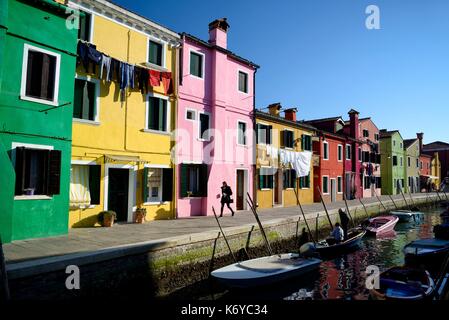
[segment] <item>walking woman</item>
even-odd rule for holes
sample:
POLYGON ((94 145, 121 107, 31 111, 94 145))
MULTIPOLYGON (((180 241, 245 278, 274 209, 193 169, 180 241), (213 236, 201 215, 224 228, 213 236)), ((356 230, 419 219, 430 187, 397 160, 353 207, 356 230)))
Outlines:
POLYGON ((230 205, 233 201, 231 198, 232 192, 231 188, 229 187, 225 181, 222 183, 221 192, 222 196, 221 197, 221 212, 220 217, 224 216, 223 215, 223 211, 225 203, 230 210, 232 214, 232 216, 234 216, 234 212, 230 205))

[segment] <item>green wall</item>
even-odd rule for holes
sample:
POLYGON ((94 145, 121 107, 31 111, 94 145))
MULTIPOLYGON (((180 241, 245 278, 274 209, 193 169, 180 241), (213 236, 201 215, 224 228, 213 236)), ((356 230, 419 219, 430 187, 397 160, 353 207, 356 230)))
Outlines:
POLYGON ((417 158, 418 160, 418 165, 419 163, 419 158, 420 154, 419 147, 419 140, 417 140, 405 150, 405 158, 411 157, 410 158, 410 166, 409 168, 408 163, 406 159, 405 174, 405 178, 406 182, 405 188, 405 192, 419 192, 419 183, 420 171, 419 164, 417 167, 416 162, 417 158), (412 188, 409 188, 408 181, 409 177, 413 178, 415 184, 416 184, 416 180, 418 177, 418 184, 417 186, 418 190, 412 190, 412 188))
POLYGON ((37 1, 37 8, 33 1, 1 0, 3 6, 5 1, 8 2, 7 18, 6 22, 7 30, 4 43, 4 47, 0 47, 0 73, 7 74, 3 79, 0 89, 0 164, 2 168, 1 184, 8 187, 0 193, 0 203, 5 203, 10 209, 0 213, 0 229, 0 234, 6 241, 57 235, 67 233, 68 225, 72 114, 74 79, 76 63, 77 29, 66 29, 66 16, 64 7, 58 4, 53 4, 48 1, 37 1), (60 193, 46 200, 14 200, 15 174, 13 170, 14 154, 12 147, 13 142, 53 146, 54 150, 62 150, 60 193), (20 100, 23 52, 25 43, 57 53, 61 55, 58 105, 69 104, 42 113, 41 111, 52 107, 50 105, 20 100))
POLYGON ((381 156, 381 166, 382 188, 382 194, 389 194, 391 195, 400 193, 394 183, 395 180, 400 180, 404 179, 404 183, 406 183, 405 178, 405 167, 406 163, 402 137, 399 132, 394 132, 391 136, 387 137, 382 137, 380 142, 381 156), (393 166, 393 157, 397 155, 397 166, 393 166), (402 159, 402 166, 401 163, 401 157, 402 159))

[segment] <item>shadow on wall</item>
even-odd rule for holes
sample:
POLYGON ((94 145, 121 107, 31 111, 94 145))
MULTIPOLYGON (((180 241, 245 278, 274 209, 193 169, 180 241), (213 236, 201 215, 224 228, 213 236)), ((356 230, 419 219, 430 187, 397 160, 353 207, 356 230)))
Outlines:
MULTIPOLYGON (((101 225, 97 224, 98 222, 98 215, 96 214, 83 218, 80 218, 77 222, 72 225, 72 228, 81 228, 98 227, 101 225)), ((71 209, 69 214, 75 214, 73 209, 71 209)), ((78 209, 75 211, 80 211, 79 216, 81 216, 82 209, 78 209)))

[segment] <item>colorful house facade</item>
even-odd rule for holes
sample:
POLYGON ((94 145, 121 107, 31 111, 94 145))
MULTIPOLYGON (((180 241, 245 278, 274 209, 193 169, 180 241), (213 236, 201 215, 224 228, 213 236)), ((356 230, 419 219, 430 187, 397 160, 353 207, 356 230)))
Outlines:
POLYGON ((253 131, 254 93, 254 82, 257 65, 227 50, 227 38, 229 25, 225 18, 215 20, 209 24, 209 40, 205 41, 186 33, 182 33, 182 49, 180 53, 179 96, 179 106, 177 110, 177 138, 174 150, 178 178, 176 197, 177 198, 177 218, 212 214, 212 206, 219 211, 222 181, 226 181, 233 191, 234 202, 231 204, 235 211, 247 209, 247 192, 253 195, 254 175, 255 147, 253 131))
POLYGON ((279 102, 268 106, 269 112, 256 111, 256 135, 257 139, 256 168, 256 176, 257 192, 256 199, 259 208, 288 207, 297 205, 297 194, 301 204, 314 203, 313 164, 312 160, 310 163, 310 172, 308 176, 298 177, 292 166, 281 162, 280 153, 285 152, 313 152, 313 140, 316 134, 315 128, 309 125, 297 122, 296 117, 297 109, 291 108, 283 111, 285 116, 281 116, 281 106, 279 102))
POLYGON ((175 128, 177 109, 177 101, 175 97, 177 73, 177 57, 180 38, 178 34, 149 20, 104 0, 70 1, 70 6, 85 13, 79 32, 78 53, 79 57, 72 92, 74 91, 72 164, 71 169, 69 226, 82 227, 96 225, 98 213, 105 210, 115 210, 118 222, 133 222, 137 208, 147 209, 146 220, 175 218, 175 177, 171 154, 172 132, 175 128))
POLYGON ((2 208, 0 215, 0 235, 3 242, 30 238, 54 236, 67 233, 71 145, 71 119, 73 100, 74 73, 76 60, 76 46, 77 30, 66 28, 67 15, 65 6, 50 0, 30 1, 2 0, 0 4, 0 152, 1 177, 0 200, 2 208))
POLYGON ((405 166, 404 157, 405 155, 403 138, 398 130, 389 131, 382 129, 384 130, 380 130, 380 140, 381 160, 382 194, 390 195, 399 194, 401 189, 404 190, 405 182, 405 171, 404 164, 405 166))
POLYGON ((405 164, 405 181, 404 192, 409 193, 416 193, 420 191, 420 156, 419 139, 417 138, 415 139, 405 139, 404 142, 405 164))
POLYGON ((431 155, 438 153, 438 159, 440 163, 441 167, 441 171, 440 175, 441 181, 442 183, 445 179, 445 178, 449 177, 449 143, 444 142, 440 141, 436 141, 431 143, 423 145, 423 153, 431 155))

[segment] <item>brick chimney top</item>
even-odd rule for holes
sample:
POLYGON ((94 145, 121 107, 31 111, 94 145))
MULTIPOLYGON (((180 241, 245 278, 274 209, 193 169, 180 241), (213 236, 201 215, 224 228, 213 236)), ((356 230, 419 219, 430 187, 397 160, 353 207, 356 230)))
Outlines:
POLYGON ((423 148, 423 139, 424 133, 420 132, 422 133, 418 133, 416 134, 419 141, 419 151, 421 155, 423 148))
POLYGON ((209 43, 221 47, 225 49, 227 48, 227 31, 230 26, 229 25, 226 18, 220 18, 222 19, 217 19, 209 23, 209 43))
POLYGON ((228 32, 227 31, 230 26, 227 22, 227 18, 220 18, 222 19, 217 19, 209 23, 209 30, 211 30, 217 28, 218 28, 224 31, 224 32, 228 32))
POLYGON ((354 114, 359 114, 359 112, 354 109, 351 109, 348 113, 349 115, 354 114))
POLYGON ((270 114, 275 116, 279 116, 280 113, 281 105, 278 101, 277 103, 270 104, 268 107, 269 111, 270 114))
POLYGON ((285 115, 285 119, 296 122, 296 118, 297 108, 290 108, 285 110, 284 109, 285 115))

